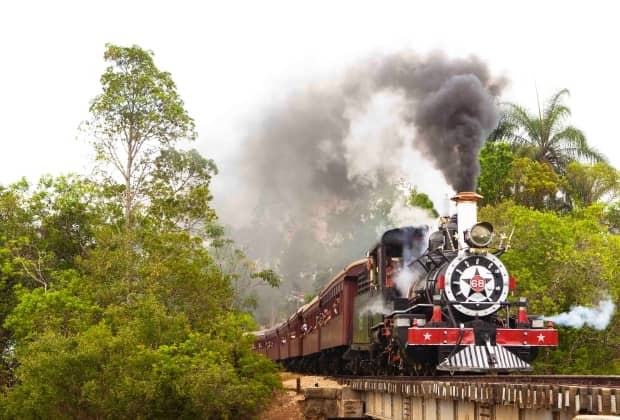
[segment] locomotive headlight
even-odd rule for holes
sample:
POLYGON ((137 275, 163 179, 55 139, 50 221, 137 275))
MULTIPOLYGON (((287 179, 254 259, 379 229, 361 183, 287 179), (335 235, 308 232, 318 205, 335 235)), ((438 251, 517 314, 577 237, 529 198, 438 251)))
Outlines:
POLYGON ((493 237, 493 227, 490 223, 486 222, 481 222, 474 225, 465 235, 465 240, 467 244, 473 247, 479 248, 483 248, 489 245, 493 237))

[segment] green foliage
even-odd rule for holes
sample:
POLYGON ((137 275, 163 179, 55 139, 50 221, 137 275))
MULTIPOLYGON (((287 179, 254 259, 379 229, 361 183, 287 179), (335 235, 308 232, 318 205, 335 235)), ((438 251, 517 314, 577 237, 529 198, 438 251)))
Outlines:
MULTIPOLYGON (((2 404, 7 417, 34 418, 65 418, 69 417, 104 418, 250 418, 270 397, 278 383, 273 363, 251 351, 253 336, 247 333, 256 327, 247 315, 230 310, 233 298, 230 285, 199 239, 182 232, 101 229, 96 237, 97 246, 77 261, 75 269, 59 272, 52 288, 18 289, 18 303, 4 324, 12 331, 13 357, 20 365, 15 371, 17 384, 8 389, 2 404)), ((275 279, 275 274, 266 271, 260 274, 275 279)))
MULTIPOLYGON (((17 303, 16 291, 41 287, 45 291, 50 290, 69 273, 76 260, 82 256, 93 246, 95 226, 101 221, 102 214, 95 210, 99 207, 96 197, 100 192, 96 185, 82 178, 72 175, 54 178, 44 177, 33 190, 24 180, 5 188, 0 187, 0 323, 2 325, 17 303)), ((0 383, 11 382, 11 367, 7 358, 3 358, 0 367, 0 383)), ((11 330, 0 326, 0 346, 3 350, 11 347, 11 330)))
POLYGON ((620 234, 620 201, 610 205, 605 209, 604 218, 604 222, 608 227, 610 232, 616 234, 620 234))
POLYGON ((271 287, 279 287, 281 283, 281 279, 279 275, 274 271, 270 269, 266 269, 258 272, 252 273, 249 277, 256 279, 260 279, 262 280, 271 287))
POLYGON ((43 334, 50 329, 64 335, 75 334, 82 330, 84 326, 99 318, 101 314, 100 308, 82 300, 63 287, 58 290, 46 291, 42 288, 36 288, 31 291, 27 291, 20 287, 15 287, 19 303, 5 321, 5 326, 13 331, 13 339, 25 343, 36 339, 39 334, 43 334))
POLYGON ((494 205, 511 196, 509 185, 507 178, 513 162, 514 156, 509 145, 501 142, 497 142, 487 141, 480 152, 481 173, 478 179, 478 191, 483 197, 480 205, 485 205, 489 204, 494 205))
POLYGON ((587 207, 605 198, 612 199, 618 196, 620 192, 620 172, 605 162, 599 162, 592 164, 581 164, 577 162, 571 162, 566 169, 566 187, 565 187, 567 198, 573 207, 587 207))
MULTIPOLYGON (((27 244, 35 239, 35 232, 32 225, 33 218, 27 207, 28 199, 23 195, 28 188, 27 182, 23 180, 6 188, 0 186, 0 343, 3 349, 9 345, 10 332, 1 325, 16 303, 16 297, 14 293, 14 287, 27 281, 21 270, 20 263, 15 260, 15 256, 20 257, 23 244, 27 244)), ((6 380, 8 367, 4 363, 0 372, 0 379, 6 380)))
POLYGON ((509 185, 512 199, 518 204, 537 209, 555 208, 556 195, 560 188, 562 180, 548 165, 526 158, 519 158, 513 161, 505 181, 509 185))
POLYGON ((547 164, 533 160, 527 157, 515 157, 506 143, 498 142, 488 142, 480 152, 481 169, 478 190, 483 196, 482 205, 496 205, 505 200, 511 200, 518 204, 541 210, 568 211, 589 206, 602 201, 610 201, 616 198, 620 189, 620 172, 605 162, 585 164, 574 161, 567 164, 560 175, 547 164))
POLYGON ((156 139, 165 145, 185 137, 195 138, 193 122, 187 115, 182 101, 176 91, 176 87, 169 73, 158 70, 152 59, 153 54, 137 46, 123 47, 107 44, 104 59, 111 64, 101 77, 103 93, 95 98, 89 110, 105 124, 100 127, 109 137, 126 136, 122 131, 128 130, 129 140, 144 139, 156 139))
POLYGON ((74 258, 85 253, 94 243, 94 228, 102 216, 98 208, 97 198, 100 194, 99 187, 91 181, 77 176, 73 175, 54 178, 46 177, 42 178, 32 198, 30 208, 37 208, 37 218, 40 223, 39 231, 42 235, 42 248, 54 251, 55 268, 72 268, 74 258))
POLYGON ((214 320, 213 330, 208 334, 191 333, 177 343, 155 347, 145 345, 129 326, 116 331, 104 321, 93 325, 78 335, 63 336, 57 333, 48 332, 23 349, 29 353, 20 356, 19 385, 14 387, 3 402, 5 418, 189 418, 224 419, 251 418, 278 386, 275 364, 251 351, 251 337, 242 332, 252 327, 246 318, 236 315, 214 320))
POLYGON ((217 172, 217 168, 212 160, 206 159, 195 150, 185 151, 180 151, 173 149, 166 149, 161 151, 159 155, 154 162, 154 169, 151 175, 152 179, 148 186, 150 203, 149 210, 152 222, 168 224, 168 228, 175 227, 198 234, 198 230, 212 225, 216 218, 215 212, 210 208, 208 203, 212 199, 209 188, 211 179, 217 172))
MULTIPOLYGON (((496 231, 508 234, 514 229, 512 249, 502 257, 511 273, 516 277, 519 294, 529 298, 529 311, 534 314, 551 315, 567 311, 574 305, 593 306, 606 295, 610 295, 616 303, 620 297, 620 286, 616 280, 620 275, 620 267, 617 262, 617 257, 620 253, 620 237, 608 233, 607 227, 600 222, 603 217, 603 207, 591 207, 572 215, 562 216, 554 213, 529 209, 506 201, 494 208, 488 207, 481 209, 480 218, 494 224, 496 231)), ((543 353, 536 363, 539 372, 586 373, 597 372, 620 373, 620 326, 616 314, 607 330, 601 332, 586 328, 573 332, 569 329, 561 328, 560 349, 543 353)))
POLYGON ((428 195, 424 193, 418 192, 415 187, 410 190, 409 195, 407 199, 407 204, 413 207, 417 207, 428 210, 431 212, 434 217, 438 217, 439 213, 435 210, 434 205, 432 201, 428 195))

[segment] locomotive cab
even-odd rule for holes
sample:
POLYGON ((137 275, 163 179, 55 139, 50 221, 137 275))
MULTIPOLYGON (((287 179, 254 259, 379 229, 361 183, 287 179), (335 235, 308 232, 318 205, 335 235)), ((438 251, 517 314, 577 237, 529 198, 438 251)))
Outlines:
POLYGON ((426 240, 429 230, 428 226, 413 227, 413 226, 389 230, 384 233, 379 243, 369 254, 369 264, 374 270, 377 280, 377 285, 381 290, 386 302, 397 302, 401 303, 409 298, 409 288, 412 278, 407 275, 411 264, 426 251, 426 240))

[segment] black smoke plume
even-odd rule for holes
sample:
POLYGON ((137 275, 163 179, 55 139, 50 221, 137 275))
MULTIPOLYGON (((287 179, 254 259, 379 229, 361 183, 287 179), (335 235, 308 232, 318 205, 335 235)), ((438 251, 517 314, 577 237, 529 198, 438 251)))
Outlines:
POLYGON ((478 152, 489 133, 496 127, 499 116, 495 99, 505 83, 504 79, 492 80, 487 67, 483 62, 474 57, 466 59, 449 59, 441 54, 436 54, 426 59, 419 59, 411 55, 397 55, 388 57, 381 63, 377 77, 377 86, 381 88, 386 87, 399 90, 412 101, 411 106, 407 111, 407 116, 417 129, 417 135, 412 144, 443 173, 448 183, 457 191, 473 191, 480 171, 478 152))

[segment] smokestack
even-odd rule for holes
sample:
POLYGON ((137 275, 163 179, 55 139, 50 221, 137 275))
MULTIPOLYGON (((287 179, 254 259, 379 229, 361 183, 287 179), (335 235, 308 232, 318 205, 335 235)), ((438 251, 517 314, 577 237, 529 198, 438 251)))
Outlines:
POLYGON ((464 232, 470 229, 473 225, 477 223, 477 202, 483 197, 475 192, 460 192, 450 199, 456 202, 457 211, 458 237, 458 246, 459 250, 463 250, 466 246, 464 239, 464 232))

